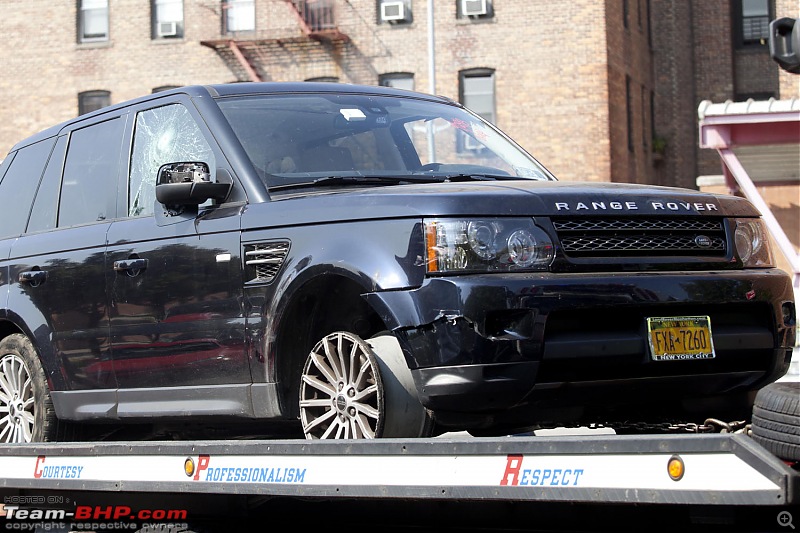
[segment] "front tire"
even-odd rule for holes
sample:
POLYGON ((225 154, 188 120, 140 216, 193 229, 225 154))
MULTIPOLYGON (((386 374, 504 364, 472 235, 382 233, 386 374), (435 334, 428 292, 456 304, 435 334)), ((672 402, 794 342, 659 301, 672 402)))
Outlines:
POLYGON ((11 334, 0 341, 0 442, 7 443, 41 442, 54 440, 58 421, 56 417, 44 372, 33 344, 26 336, 19 334, 11 334))
POLYGON ((395 437, 422 437, 431 435, 433 425, 427 412, 417 399, 410 373, 405 363, 399 344, 391 334, 380 335, 366 341, 351 332, 339 331, 326 336, 316 344, 309 354, 302 371, 299 404, 303 431, 307 439, 365 439, 395 437))

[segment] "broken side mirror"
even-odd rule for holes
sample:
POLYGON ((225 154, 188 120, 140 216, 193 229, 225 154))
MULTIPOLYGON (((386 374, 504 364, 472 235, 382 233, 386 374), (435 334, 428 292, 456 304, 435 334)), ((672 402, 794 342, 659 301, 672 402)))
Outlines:
POLYGON ((167 206, 194 206, 199 205, 211 199, 221 201, 227 197, 231 187, 231 183, 218 183, 212 181, 208 165, 203 162, 177 162, 164 165, 159 168, 157 177, 156 194, 157 201, 167 206))

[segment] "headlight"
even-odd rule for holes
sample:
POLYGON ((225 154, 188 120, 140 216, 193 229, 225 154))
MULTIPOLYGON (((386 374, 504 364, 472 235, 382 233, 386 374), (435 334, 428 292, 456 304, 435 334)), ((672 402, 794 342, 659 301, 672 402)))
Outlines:
POLYGON ((527 218, 514 218, 510 219, 428 219, 424 221, 426 241, 426 259, 428 272, 444 273, 449 272, 488 272, 495 271, 506 272, 530 270, 547 270, 553 258, 554 252, 552 241, 544 231, 527 218))
POLYGON ((770 248, 768 234, 762 220, 753 218, 742 218, 734 220, 736 224, 735 233, 735 244, 737 252, 742 262, 744 267, 770 267, 774 266, 773 260, 770 248))

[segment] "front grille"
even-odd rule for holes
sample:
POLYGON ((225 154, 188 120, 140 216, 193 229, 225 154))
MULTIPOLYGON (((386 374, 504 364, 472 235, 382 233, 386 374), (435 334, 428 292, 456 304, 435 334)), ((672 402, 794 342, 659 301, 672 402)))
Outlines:
POLYGON ((250 282, 268 282, 272 281, 279 270, 285 259, 289 249, 289 242, 285 241, 275 241, 256 244, 245 245, 245 263, 249 277, 250 282))
POLYGON ((556 231, 564 253, 569 256, 607 256, 611 255, 644 257, 649 256, 684 255, 723 256, 726 252, 726 241, 724 225, 722 219, 682 218, 637 218, 631 217, 603 218, 586 217, 582 218, 554 218, 552 222, 556 231))

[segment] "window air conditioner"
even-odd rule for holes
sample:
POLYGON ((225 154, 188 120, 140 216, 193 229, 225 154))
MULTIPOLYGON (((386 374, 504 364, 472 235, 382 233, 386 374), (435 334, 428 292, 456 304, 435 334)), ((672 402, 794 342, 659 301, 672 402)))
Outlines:
POLYGON ((158 22, 157 27, 157 33, 159 37, 171 37, 177 35, 177 22, 158 22))
POLYGON ((387 22, 405 21, 406 19, 405 3, 401 1, 392 1, 390 2, 382 2, 380 8, 381 20, 387 22))
POLYGON ((488 12, 487 4, 487 0, 461 0, 461 11, 464 16, 477 16, 486 15, 488 12))

